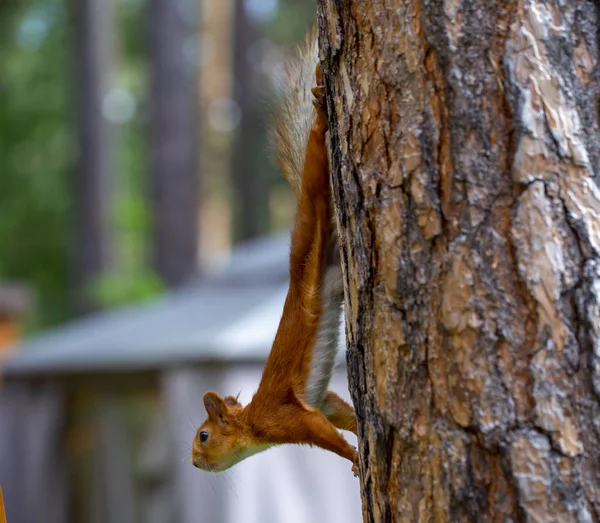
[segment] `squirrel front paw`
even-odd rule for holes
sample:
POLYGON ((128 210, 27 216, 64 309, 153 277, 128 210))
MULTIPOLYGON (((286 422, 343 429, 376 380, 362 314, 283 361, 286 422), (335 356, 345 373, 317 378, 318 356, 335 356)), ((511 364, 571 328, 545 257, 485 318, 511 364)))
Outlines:
POLYGON ((354 458, 353 456, 352 466, 352 470, 354 477, 358 477, 359 475, 358 458, 359 460, 358 452, 357 454, 356 449, 355 447, 354 458))
POLYGON ((323 80, 323 76, 320 64, 317 64, 315 76, 316 82, 316 86, 311 89, 314 98, 312 102, 316 109, 318 122, 325 130, 328 129, 328 124, 325 87, 323 80))

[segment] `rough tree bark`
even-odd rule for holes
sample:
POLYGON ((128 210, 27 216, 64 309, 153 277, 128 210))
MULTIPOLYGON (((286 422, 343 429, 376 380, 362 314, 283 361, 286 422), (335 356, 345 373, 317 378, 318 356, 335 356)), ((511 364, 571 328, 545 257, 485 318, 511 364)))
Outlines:
POLYGON ((350 387, 359 418, 361 480, 365 521, 493 521, 584 522, 600 520, 600 192, 596 184, 600 169, 599 106, 599 2, 580 0, 320 0, 319 25, 330 116, 334 189, 346 283, 346 322, 350 387))

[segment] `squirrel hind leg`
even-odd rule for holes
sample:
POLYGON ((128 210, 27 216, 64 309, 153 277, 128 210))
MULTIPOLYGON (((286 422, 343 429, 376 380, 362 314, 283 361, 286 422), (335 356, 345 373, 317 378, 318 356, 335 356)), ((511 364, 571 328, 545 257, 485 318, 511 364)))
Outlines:
POLYGON ((326 417, 336 428, 349 431, 357 435, 357 421, 353 407, 332 391, 328 391, 320 410, 326 417))
POLYGON ((326 98, 326 92, 323 80, 323 75, 321 71, 320 63, 317 63, 315 77, 316 85, 310 89, 313 96, 312 103, 316 110, 316 114, 317 114, 315 123, 318 128, 326 130, 329 128, 328 120, 326 98))
POLYGON ((353 472, 355 472, 355 465, 357 462, 357 453, 355 448, 346 441, 336 428, 321 412, 314 410, 315 411, 303 413, 300 421, 304 434, 305 440, 300 442, 315 445, 319 447, 335 453, 349 460, 353 463, 353 472))

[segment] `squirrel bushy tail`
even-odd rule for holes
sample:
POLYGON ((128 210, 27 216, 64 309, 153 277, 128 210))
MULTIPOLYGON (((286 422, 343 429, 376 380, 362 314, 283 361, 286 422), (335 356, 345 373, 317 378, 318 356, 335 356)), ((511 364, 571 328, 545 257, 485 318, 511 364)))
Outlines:
POLYGON ((318 34, 315 26, 308 33, 303 43, 299 45, 290 53, 285 61, 283 75, 276 89, 270 140, 275 152, 276 160, 285 177, 297 196, 299 195, 302 173, 304 167, 307 144, 316 113, 312 103, 313 96, 310 89, 314 86, 314 74, 318 59, 318 34))
MULTIPOLYGON (((271 145, 275 151, 277 163, 296 195, 300 197, 301 182, 306 160, 306 152, 310 134, 316 115, 316 111, 312 103, 314 98, 312 91, 318 59, 318 33, 315 25, 308 33, 303 43, 292 49, 285 60, 283 75, 276 92, 270 136, 271 145)), ((321 296, 322 304, 317 335, 313 351, 309 374, 306 385, 305 398, 308 404, 320 409, 323 407, 332 375, 339 341, 340 316, 343 297, 343 287, 337 242, 337 233, 334 221, 328 241, 326 265, 323 270, 321 286, 321 296)))

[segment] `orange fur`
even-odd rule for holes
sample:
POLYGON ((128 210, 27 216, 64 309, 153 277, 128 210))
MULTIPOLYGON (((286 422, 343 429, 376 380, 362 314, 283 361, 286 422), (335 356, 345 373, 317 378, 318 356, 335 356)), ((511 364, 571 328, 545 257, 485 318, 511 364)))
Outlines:
POLYGON ((226 469, 250 455, 274 445, 285 444, 302 444, 315 445, 336 453, 352 462, 356 474, 357 452, 339 433, 336 427, 356 432, 356 421, 352 407, 332 392, 328 392, 321 406, 310 406, 305 399, 305 391, 322 311, 322 283, 326 265, 327 246, 335 232, 332 217, 328 159, 325 138, 328 127, 324 104, 324 91, 320 71, 317 65, 317 86, 313 90, 316 114, 308 139, 301 179, 295 186, 298 194, 296 217, 291 238, 290 267, 290 285, 278 330, 257 391, 249 404, 245 408, 229 395, 225 400, 212 391, 205 394, 204 401, 209 417, 198 430, 193 442, 192 461, 194 465, 205 470, 217 471, 226 469), (202 433, 207 437, 202 441, 202 433))
POLYGON ((6 523, 6 516, 3 499, 2 490, 0 486, 0 523, 6 523))

